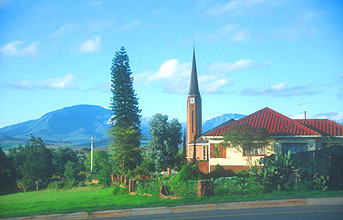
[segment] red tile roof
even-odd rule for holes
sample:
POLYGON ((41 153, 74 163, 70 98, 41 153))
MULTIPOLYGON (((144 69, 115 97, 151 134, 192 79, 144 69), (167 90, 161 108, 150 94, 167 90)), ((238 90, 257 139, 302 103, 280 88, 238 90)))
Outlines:
POLYGON ((267 107, 256 112, 229 124, 225 123, 221 126, 219 126, 203 134, 203 136, 221 136, 235 126, 239 125, 246 124, 253 127, 265 128, 270 135, 273 136, 316 136, 320 135, 327 136, 343 136, 343 126, 331 121, 324 119, 318 119, 296 120, 292 119, 281 114, 267 107))

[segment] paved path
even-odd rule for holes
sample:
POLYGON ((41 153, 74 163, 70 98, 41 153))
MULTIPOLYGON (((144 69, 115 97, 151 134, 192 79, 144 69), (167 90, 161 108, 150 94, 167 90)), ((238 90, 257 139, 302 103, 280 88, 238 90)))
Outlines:
POLYGON ((343 206, 343 197, 329 197, 327 198, 312 198, 300 199, 278 200, 254 201, 241 202, 221 203, 209 204, 187 205, 171 207, 140 208, 127 209, 121 210, 115 210, 97 211, 89 213, 83 212, 77 213, 63 214, 45 215, 25 217, 15 218, 11 218, 12 220, 16 219, 20 220, 37 219, 108 219, 118 217, 125 217, 126 219, 130 216, 136 216, 132 219, 137 219, 138 216, 145 215, 158 215, 175 214, 186 213, 207 212, 216 211, 215 213, 225 210, 234 210, 249 209, 266 208, 289 207, 321 206, 343 206))

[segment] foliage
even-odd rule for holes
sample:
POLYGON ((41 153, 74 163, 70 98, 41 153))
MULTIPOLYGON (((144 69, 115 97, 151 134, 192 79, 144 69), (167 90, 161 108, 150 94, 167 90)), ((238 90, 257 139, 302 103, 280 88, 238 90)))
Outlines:
POLYGON ((300 177, 297 180, 297 185, 301 185, 296 188, 300 188, 308 190, 318 190, 325 191, 329 188, 328 187, 329 176, 319 174, 318 167, 318 163, 317 161, 313 161, 313 163, 309 166, 305 168, 302 168, 299 173, 300 177))
POLYGON ((293 175, 296 177, 300 177, 298 173, 301 170, 295 166, 290 158, 290 150, 287 155, 282 154, 278 154, 271 156, 264 160, 264 165, 260 173, 256 176, 256 180, 265 187, 265 191, 271 191, 276 190, 278 191, 283 190, 287 190, 291 189, 296 181, 289 183, 290 176, 293 175))
POLYGON ((252 127, 247 124, 242 124, 240 125, 233 125, 228 132, 223 135, 224 141, 224 146, 228 148, 234 148, 243 155, 246 156, 246 160, 249 166, 251 167, 254 161, 252 161, 252 155, 260 154, 259 151, 265 151, 270 148, 270 144, 272 141, 267 131, 263 128, 256 127, 252 127))
POLYGON ((60 181, 54 181, 56 182, 49 183, 47 188, 50 189, 60 189, 64 188, 65 184, 64 182, 60 181))
POLYGON ((141 150, 139 146, 139 135, 138 130, 134 129, 134 127, 124 128, 118 127, 114 127, 111 131, 111 138, 115 141, 109 146, 113 156, 113 161, 115 165, 117 173, 121 175, 125 175, 128 171, 133 169, 137 167, 137 165, 141 162, 142 158, 141 154, 141 150))
POLYGON ((214 194, 217 195, 222 195, 226 194, 237 195, 258 194, 263 192, 263 187, 252 179, 251 178, 247 178, 235 176, 231 177, 221 177, 215 180, 214 181, 213 185, 214 189, 214 194))
POLYGON ((45 147, 43 142, 41 138, 36 138, 31 135, 31 139, 25 147, 25 158, 23 162, 19 167, 19 170, 23 178, 22 182, 24 191, 29 188, 26 186, 31 186, 32 182, 35 184, 37 191, 42 182, 47 182, 52 175, 54 171, 54 167, 52 161, 53 157, 51 151, 45 147))
POLYGON ((143 182, 139 182, 136 191, 136 193, 144 194, 151 194, 155 196, 158 196, 159 194, 161 183, 162 182, 158 181, 154 180, 155 181, 143 182))
POLYGON ((110 176, 112 173, 112 167, 109 154, 105 151, 99 150, 95 150, 93 154, 93 169, 92 173, 90 169, 91 159, 91 153, 89 153, 84 165, 86 169, 90 174, 91 172, 91 177, 97 179, 101 185, 105 186, 109 186, 111 182, 110 176))
POLYGON ((114 195, 123 195, 128 194, 128 192, 127 188, 124 188, 117 185, 114 185, 112 193, 114 195))
POLYGON ((55 168, 55 175, 58 177, 62 177, 62 180, 65 176, 64 175, 65 171, 65 167, 68 161, 75 163, 78 163, 78 159, 77 154, 76 152, 69 148, 59 148, 55 151, 53 151, 53 161, 55 168))
POLYGON ((200 179, 201 175, 201 173, 198 168, 198 165, 196 164, 186 163, 188 164, 183 165, 181 169, 178 174, 174 177, 174 181, 179 182, 185 182, 189 180, 196 180, 200 179))
POLYGON ((65 164, 65 170, 63 175, 65 178, 65 182, 68 187, 72 187, 77 185, 79 181, 78 176, 78 175, 80 171, 80 166, 76 163, 69 161, 65 164))
POLYGON ((195 196, 197 195, 197 181, 195 180, 184 181, 180 182, 175 179, 173 179, 173 180, 167 183, 168 188, 173 196, 180 196, 184 197, 195 196))
POLYGON ((210 178, 216 179, 220 177, 229 177, 234 176, 234 172, 231 170, 227 170, 223 167, 218 164, 217 164, 211 172, 207 174, 203 174, 204 178, 208 179, 212 179, 210 178))
POLYGON ((12 188, 13 188, 15 180, 15 170, 12 165, 11 159, 5 155, 6 154, 2 151, 2 147, 0 147, 0 190, 0 196, 3 192, 4 193, 12 188))
POLYGON ((133 80, 132 73, 130 69, 129 60, 126 50, 122 47, 119 51, 116 52, 112 62, 111 73, 111 91, 113 95, 110 106, 113 112, 113 115, 111 119, 111 128, 109 132, 112 140, 112 143, 110 149, 113 154, 114 161, 119 173, 123 174, 129 170, 135 168, 140 163, 142 158, 139 151, 141 133, 140 128, 140 113, 141 111, 138 106, 138 99, 136 96, 133 86, 133 80))
POLYGON ((168 167, 173 168, 177 161, 175 159, 178 152, 178 146, 181 142, 181 124, 175 118, 168 123, 168 116, 159 114, 155 114, 149 123, 150 127, 149 133, 151 134, 149 153, 150 158, 154 161, 156 170, 159 171, 164 170, 168 167))
POLYGON ((153 161, 148 158, 144 158, 144 159, 141 164, 140 164, 136 170, 136 176, 137 174, 139 178, 140 177, 151 175, 149 174, 156 171, 155 169, 155 165, 153 161))

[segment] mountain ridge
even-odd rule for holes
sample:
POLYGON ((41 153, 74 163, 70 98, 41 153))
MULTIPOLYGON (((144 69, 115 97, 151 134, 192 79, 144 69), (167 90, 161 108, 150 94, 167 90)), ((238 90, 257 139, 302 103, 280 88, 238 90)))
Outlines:
MULTIPOLYGON (((85 146, 90 137, 93 136, 101 143, 109 143, 109 136, 107 132, 110 126, 108 122, 111 117, 111 110, 95 105, 90 105, 85 104, 81 105, 75 105, 49 112, 37 119, 27 121, 12 125, 6 126, 0 129, 0 142, 2 146, 9 147, 19 143, 25 144, 29 139, 31 134, 37 137, 41 137, 47 145, 68 145, 76 147, 81 146, 85 146)), ((203 124, 203 132, 204 132, 232 118, 237 119, 244 116, 240 114, 225 114, 206 121, 203 124)), ((149 122, 152 117, 141 117, 141 130, 146 143, 150 137, 149 130, 149 122)), ((182 122, 183 129, 186 129, 186 122, 182 122)))

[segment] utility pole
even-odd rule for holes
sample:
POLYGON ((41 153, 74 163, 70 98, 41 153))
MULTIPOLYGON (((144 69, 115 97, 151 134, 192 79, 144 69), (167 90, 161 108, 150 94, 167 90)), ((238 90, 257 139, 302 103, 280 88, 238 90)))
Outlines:
POLYGON ((91 142, 91 171, 92 173, 93 163, 93 144, 94 140, 93 135, 90 140, 91 142))

